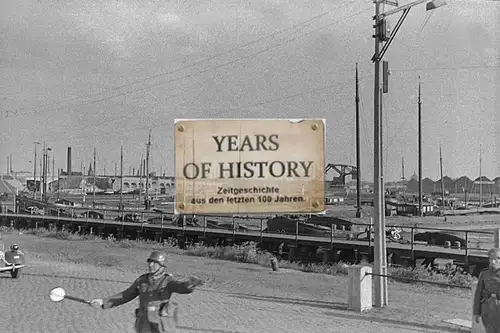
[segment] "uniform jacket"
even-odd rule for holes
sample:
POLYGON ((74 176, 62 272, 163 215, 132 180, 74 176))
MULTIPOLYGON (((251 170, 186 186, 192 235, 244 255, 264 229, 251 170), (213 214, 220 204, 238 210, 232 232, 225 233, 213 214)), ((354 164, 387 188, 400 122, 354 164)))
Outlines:
POLYGON ((182 282, 175 279, 169 274, 165 273, 156 279, 152 279, 150 273, 146 273, 137 279, 125 290, 107 298, 103 299, 103 309, 109 309, 129 302, 139 296, 139 307, 136 311, 137 319, 145 319, 140 317, 147 316, 147 320, 151 323, 160 324, 163 318, 171 318, 175 310, 173 305, 169 304, 172 293, 187 294, 194 291, 189 282, 182 282))
POLYGON ((479 276, 478 281, 477 288, 474 296, 473 309, 473 315, 481 315, 481 303, 488 298, 493 294, 497 294, 500 299, 500 270, 495 271, 491 268, 487 268, 482 270, 479 276))

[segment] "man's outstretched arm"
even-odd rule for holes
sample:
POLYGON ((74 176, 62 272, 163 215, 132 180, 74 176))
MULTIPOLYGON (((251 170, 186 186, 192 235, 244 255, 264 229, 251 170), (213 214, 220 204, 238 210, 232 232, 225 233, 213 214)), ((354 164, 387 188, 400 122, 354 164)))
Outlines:
POLYGON ((138 287, 139 279, 133 282, 128 288, 123 291, 116 294, 103 299, 95 299, 90 302, 91 305, 95 307, 99 307, 103 309, 107 309, 122 305, 131 301, 137 297, 139 293, 138 287))
POLYGON ((168 289, 170 293, 187 294, 192 293, 195 289, 195 288, 204 284, 204 283, 205 282, 200 279, 194 277, 190 277, 187 281, 179 281, 181 280, 172 279, 168 282, 167 289, 168 289))

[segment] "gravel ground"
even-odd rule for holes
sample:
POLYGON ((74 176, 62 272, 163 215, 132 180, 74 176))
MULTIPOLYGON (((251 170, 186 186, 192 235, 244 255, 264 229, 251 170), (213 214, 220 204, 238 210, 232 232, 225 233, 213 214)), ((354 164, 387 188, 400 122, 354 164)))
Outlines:
MULTIPOLYGON (((265 267, 179 255, 177 250, 169 250, 169 271, 179 278, 195 275, 206 280, 206 285, 191 295, 175 295, 175 299, 181 304, 179 332, 216 332, 220 333, 267 332, 301 333, 314 332, 360 332, 364 331, 392 333, 401 332, 460 332, 458 328, 447 324, 443 320, 456 318, 469 319, 471 311, 470 291, 450 290, 433 287, 394 283, 389 284, 389 306, 382 309, 374 309, 361 314, 346 310, 347 296, 347 278, 343 276, 331 276, 286 270, 276 273, 265 267)), ((121 307, 104 311, 71 301, 53 303, 46 297, 53 287, 64 287, 69 294, 87 299, 109 295, 123 289, 146 269, 145 258, 153 247, 147 245, 137 248, 122 248, 111 246, 107 242, 74 241, 64 241, 27 235, 7 234, 2 238, 7 246, 16 241, 27 254, 28 266, 20 280, 13 280, 8 274, 0 275, 0 310, 3 315, 0 332, 77 332, 133 332, 133 311, 138 304, 135 300, 121 307)))

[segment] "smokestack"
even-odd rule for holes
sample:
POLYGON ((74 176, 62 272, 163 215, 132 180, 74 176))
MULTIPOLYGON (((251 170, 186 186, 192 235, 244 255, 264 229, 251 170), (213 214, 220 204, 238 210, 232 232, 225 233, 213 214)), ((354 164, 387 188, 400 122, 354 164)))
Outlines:
POLYGON ((10 154, 10 173, 14 172, 13 171, 12 164, 12 154, 10 154))
POLYGON ((71 147, 68 147, 67 150, 67 174, 70 175, 71 175, 72 170, 71 169, 72 162, 71 157, 72 159, 71 154, 71 147))

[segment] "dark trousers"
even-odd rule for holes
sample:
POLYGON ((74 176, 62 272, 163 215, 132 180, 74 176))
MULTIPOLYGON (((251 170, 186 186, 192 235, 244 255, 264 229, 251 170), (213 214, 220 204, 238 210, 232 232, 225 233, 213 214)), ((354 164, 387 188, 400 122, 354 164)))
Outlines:
POLYGON ((495 298, 491 297, 484 301, 481 305, 481 317, 486 333, 500 333, 500 300, 495 298))
POLYGON ((135 326, 135 331, 138 333, 177 333, 177 312, 173 316, 169 316, 159 317, 161 318, 159 323, 153 323, 148 320, 147 314, 140 314, 136 317, 135 326))

